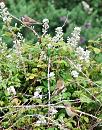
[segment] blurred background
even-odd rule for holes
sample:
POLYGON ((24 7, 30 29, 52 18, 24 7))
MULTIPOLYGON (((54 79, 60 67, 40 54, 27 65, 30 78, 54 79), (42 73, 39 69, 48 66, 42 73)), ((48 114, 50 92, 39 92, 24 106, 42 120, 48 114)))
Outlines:
MULTIPOLYGON (((4 1, 10 13, 19 18, 25 14, 39 21, 41 21, 45 18, 48 18, 50 22, 50 27, 49 32, 53 34, 51 35, 54 35, 55 28, 64 24, 64 22, 66 19, 67 17, 67 21, 66 24, 63 29, 64 33, 64 35, 65 41, 68 35, 69 37, 74 27, 77 26, 82 27, 80 44, 86 44, 89 39, 94 40, 101 34, 102 30, 102 0, 84 0, 86 1, 80 0, 2 0, 0 1, 4 1)), ((32 33, 30 31, 28 36, 28 30, 25 28, 24 27, 21 31, 25 37, 29 40, 30 40, 34 41, 35 39, 32 33)), ((37 25, 36 24, 35 28, 38 32, 40 35, 42 27, 37 25)), ((0 22, 0 26, 2 27, 2 22, 0 22)), ((7 40, 9 44, 10 41, 11 40, 7 40)), ((14 21, 14 23, 16 22, 18 21, 14 21)))

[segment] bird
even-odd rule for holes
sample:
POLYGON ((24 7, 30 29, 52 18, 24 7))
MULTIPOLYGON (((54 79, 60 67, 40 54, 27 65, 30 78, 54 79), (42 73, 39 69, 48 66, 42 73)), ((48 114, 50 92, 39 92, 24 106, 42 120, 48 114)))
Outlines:
POLYGON ((52 94, 52 95, 56 95, 60 93, 65 87, 64 82, 62 79, 58 79, 56 85, 56 87, 53 93, 52 94))
POLYGON ((26 25, 29 26, 35 24, 39 24, 39 25, 43 24, 33 19, 26 15, 25 15, 21 17, 21 21, 26 25))
POLYGON ((64 105, 67 115, 71 117, 78 116, 78 115, 74 108, 70 106, 72 105, 68 104, 65 104, 64 102, 64 105))

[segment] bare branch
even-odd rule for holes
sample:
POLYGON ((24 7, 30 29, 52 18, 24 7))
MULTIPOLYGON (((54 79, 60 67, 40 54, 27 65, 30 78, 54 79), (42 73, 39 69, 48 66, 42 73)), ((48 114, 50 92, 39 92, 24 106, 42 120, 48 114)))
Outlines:
POLYGON ((10 15, 10 16, 18 21, 23 25, 33 32, 35 35, 36 36, 38 37, 36 38, 40 38, 40 37, 36 31, 32 28, 31 27, 26 25, 19 19, 11 14, 10 15))

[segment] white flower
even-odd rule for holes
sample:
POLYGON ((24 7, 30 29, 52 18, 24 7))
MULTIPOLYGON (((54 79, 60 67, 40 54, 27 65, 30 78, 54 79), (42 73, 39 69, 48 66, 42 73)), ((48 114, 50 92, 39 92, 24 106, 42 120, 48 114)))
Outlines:
POLYGON ((93 9, 91 8, 90 7, 87 2, 83 1, 82 0, 82 4, 85 11, 89 14, 91 13, 93 9))
POLYGON ((84 54, 84 49, 83 48, 79 46, 79 47, 76 48, 76 52, 78 56, 80 59, 81 60, 85 59, 84 58, 83 56, 84 54))
POLYGON ((35 92, 34 93, 34 97, 39 97, 39 92, 37 91, 35 92))
POLYGON ((83 48, 79 46, 80 47, 76 48, 76 53, 77 55, 80 60, 85 60, 87 63, 89 61, 90 51, 86 50, 85 52, 83 48))
POLYGON ((76 46, 77 46, 80 39, 80 34, 81 28, 79 27, 75 27, 73 32, 71 33, 72 37, 70 38, 69 36, 67 39, 67 43, 71 45, 72 47, 76 48, 76 46))
POLYGON ((19 41, 23 41, 23 39, 24 39, 22 34, 18 32, 17 35, 17 37, 19 41))
POLYGON ((4 22, 7 21, 8 17, 6 16, 4 16, 3 19, 4 22))
POLYGON ((0 5, 1 6, 0 13, 2 18, 5 23, 10 22, 11 22, 11 18, 12 19, 9 14, 8 10, 5 6, 3 2, 1 2, 0 5))
POLYGON ((16 92, 14 86, 9 86, 11 87, 7 88, 8 94, 14 93, 12 94, 16 95, 16 92))
POLYGON ((41 92, 43 90, 39 87, 35 89, 37 90, 35 91, 41 92))
POLYGON ((79 72, 83 71, 82 70, 81 66, 82 65, 78 64, 76 66, 79 72))
POLYGON ((12 56, 10 54, 5 57, 9 58, 12 58, 12 56))
POLYGON ((5 6, 4 2, 0 2, 0 7, 1 9, 5 8, 5 6))
POLYGON ((41 122, 39 119, 36 123, 37 126, 40 126, 41 122))
POLYGON ((38 121, 37 120, 36 125, 45 124, 46 124, 46 121, 44 117, 40 117, 38 121))
POLYGON ((61 34, 62 34, 63 30, 62 31, 62 27, 57 27, 55 30, 56 33, 61 34))
POLYGON ((45 51, 41 51, 40 58, 42 60, 46 60, 47 57, 45 51))
POLYGON ((48 47, 49 49, 53 47, 51 44, 48 44, 48 47))
POLYGON ((9 15, 8 9, 6 8, 5 7, 2 11, 3 15, 7 15, 5 16, 9 15))
POLYGON ((54 77, 55 76, 54 72, 50 72, 49 77, 54 77))
POLYGON ((43 18, 43 23, 49 23, 49 21, 46 17, 44 20, 43 18))
POLYGON ((47 19, 43 19, 43 26, 42 30, 43 34, 46 34, 48 29, 49 29, 49 20, 47 19))
POLYGON ((17 23, 15 23, 15 27, 17 27, 17 23))
POLYGON ((42 99, 42 95, 39 95, 39 98, 42 99))
POLYGON ((50 112, 51 115, 53 115, 57 113, 58 111, 53 107, 51 107, 49 112, 50 112))
POLYGON ((84 54, 84 58, 86 62, 87 61, 89 60, 90 52, 91 51, 86 50, 84 54))
POLYGON ((71 73, 71 75, 75 78, 77 78, 79 75, 79 73, 75 70, 74 69, 71 73))
POLYGON ((55 30, 56 34, 52 39, 53 42, 56 42, 63 41, 63 31, 62 27, 57 27, 55 30))
POLYGON ((33 99, 34 98, 38 98, 42 99, 42 95, 40 94, 41 90, 41 88, 37 88, 35 92, 34 93, 33 99))
POLYGON ((89 4, 84 1, 82 1, 82 4, 85 10, 87 10, 91 7, 88 5, 89 4))

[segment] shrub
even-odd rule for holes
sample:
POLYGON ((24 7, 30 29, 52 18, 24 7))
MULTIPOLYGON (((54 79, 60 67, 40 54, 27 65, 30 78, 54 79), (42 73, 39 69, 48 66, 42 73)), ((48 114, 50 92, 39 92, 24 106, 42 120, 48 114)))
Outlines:
POLYGON ((82 129, 82 130, 95 128, 101 128, 101 124, 102 120, 101 110, 102 94, 101 95, 102 87, 101 89, 102 83, 101 79, 102 77, 102 64, 101 57, 102 57, 100 44, 102 41, 102 35, 95 41, 90 40, 86 49, 82 48, 79 43, 80 39, 80 34, 81 28, 76 26, 71 34, 71 37, 67 37, 67 42, 64 41, 63 35, 63 27, 57 27, 55 30, 55 35, 53 36, 48 32, 49 26, 49 19, 43 19, 42 36, 38 35, 34 29, 24 24, 24 26, 35 34, 38 40, 35 44, 26 40, 20 32, 22 28, 18 28, 17 24, 14 26, 12 26, 12 19, 16 19, 23 24, 22 21, 9 13, 4 4, 5 3, 0 3, 1 9, 1 16, 4 22, 3 29, 3 38, 0 39, 0 53, 1 51, 0 60, 0 116, 1 114, 0 122, 1 128, 6 129, 32 129, 36 130, 41 129, 46 129, 50 130, 57 129, 70 129, 75 130, 82 129), (13 48, 7 48, 4 37, 5 37, 4 33, 11 38, 13 44, 13 48))

